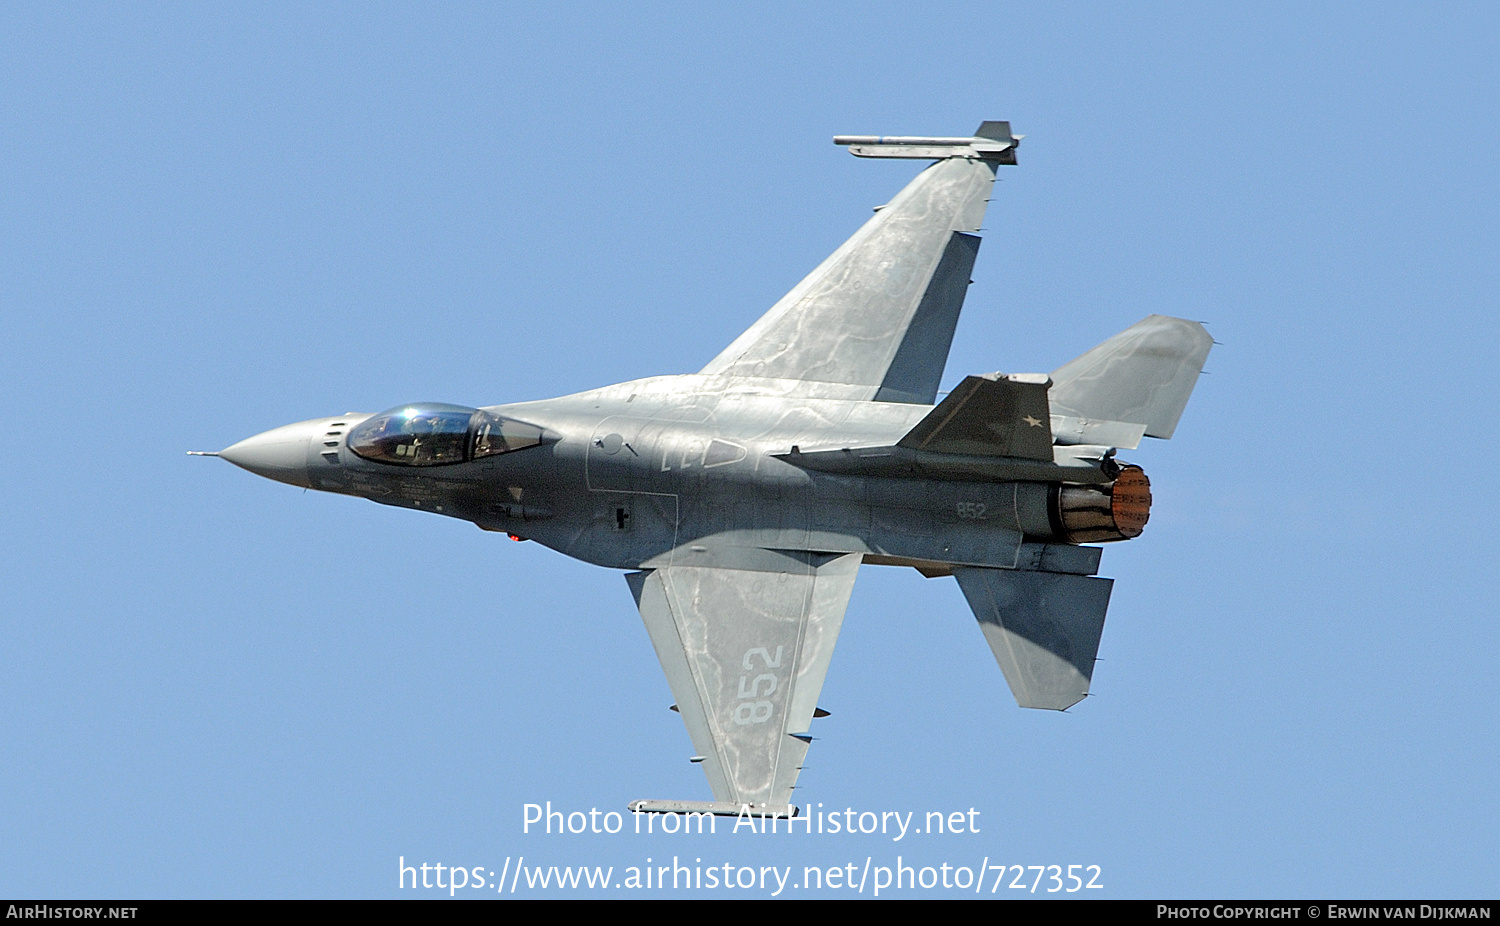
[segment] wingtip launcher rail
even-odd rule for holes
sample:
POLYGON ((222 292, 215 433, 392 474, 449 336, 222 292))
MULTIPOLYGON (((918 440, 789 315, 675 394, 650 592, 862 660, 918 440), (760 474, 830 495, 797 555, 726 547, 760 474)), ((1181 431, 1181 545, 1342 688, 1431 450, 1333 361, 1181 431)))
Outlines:
POLYGON ((1016 150, 1022 136, 1012 135, 1008 121, 986 121, 973 137, 896 136, 841 135, 833 138, 835 144, 849 147, 851 154, 862 157, 925 159, 943 159, 955 157, 977 158, 997 161, 1009 165, 1016 165, 1016 150))

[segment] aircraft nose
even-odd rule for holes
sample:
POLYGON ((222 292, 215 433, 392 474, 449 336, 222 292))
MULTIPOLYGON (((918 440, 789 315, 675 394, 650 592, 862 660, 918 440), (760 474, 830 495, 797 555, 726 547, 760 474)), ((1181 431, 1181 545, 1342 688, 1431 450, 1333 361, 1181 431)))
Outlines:
POLYGON ((305 488, 312 488, 308 471, 308 458, 310 441, 319 430, 319 421, 305 421, 276 428, 243 440, 220 452, 219 456, 246 470, 266 478, 305 488))

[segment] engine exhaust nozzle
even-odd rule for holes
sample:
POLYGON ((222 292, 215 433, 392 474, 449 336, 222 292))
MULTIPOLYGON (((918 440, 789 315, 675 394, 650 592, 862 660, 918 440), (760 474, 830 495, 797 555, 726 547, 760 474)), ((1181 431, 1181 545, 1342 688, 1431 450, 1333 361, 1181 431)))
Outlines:
POLYGON ((1058 486, 1053 497, 1053 521, 1056 532, 1069 543, 1089 543, 1127 540, 1140 536, 1148 520, 1152 499, 1149 480, 1140 466, 1124 465, 1114 482, 1106 486, 1058 486))

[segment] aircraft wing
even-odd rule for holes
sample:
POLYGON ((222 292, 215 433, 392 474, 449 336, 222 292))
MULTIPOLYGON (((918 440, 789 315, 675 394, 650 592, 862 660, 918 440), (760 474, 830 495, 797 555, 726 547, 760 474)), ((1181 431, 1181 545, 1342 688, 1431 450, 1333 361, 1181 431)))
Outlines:
POLYGON ((672 565, 626 575, 693 744, 717 802, 637 802, 633 807, 737 813, 745 803, 757 810, 786 810, 810 740, 807 734, 861 559, 859 554, 821 554, 801 552, 715 550, 714 566, 672 565))
POLYGON ((869 220, 861 229, 703 369, 703 373, 802 380, 851 386, 843 398, 925 404, 934 402, 979 245, 978 236, 998 163, 1014 163, 1015 144, 1007 122, 986 122, 974 139, 871 139, 850 149, 863 156, 939 158, 869 220), (921 147, 915 142, 940 141, 949 147, 921 147))

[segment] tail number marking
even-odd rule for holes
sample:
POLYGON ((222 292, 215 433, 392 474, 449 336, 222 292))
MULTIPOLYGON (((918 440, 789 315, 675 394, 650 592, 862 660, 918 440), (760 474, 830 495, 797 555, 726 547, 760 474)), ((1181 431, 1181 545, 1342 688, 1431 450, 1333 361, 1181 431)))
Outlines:
MULTIPOLYGON (((763 723, 770 719, 774 711, 771 701, 767 700, 778 689, 778 680, 776 675, 766 671, 751 678, 748 674, 740 677, 738 684, 738 702, 733 713, 734 722, 739 726, 763 723)), ((742 659, 742 667, 748 672, 754 669, 751 657, 758 657, 767 669, 781 668, 784 646, 778 646, 773 657, 767 647, 757 647, 747 650, 742 659)))
POLYGON ((774 660, 766 647, 755 647, 746 652, 742 661, 742 667, 747 671, 753 669, 751 657, 758 654, 768 668, 780 668, 784 646, 778 646, 774 660))

